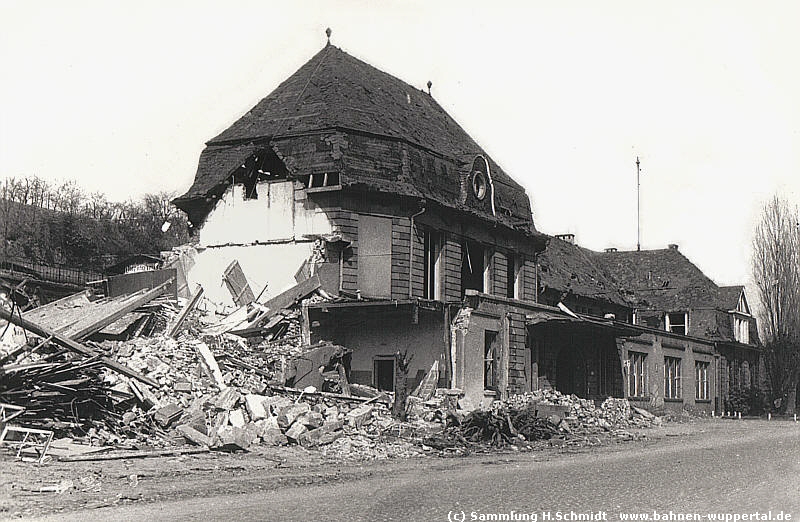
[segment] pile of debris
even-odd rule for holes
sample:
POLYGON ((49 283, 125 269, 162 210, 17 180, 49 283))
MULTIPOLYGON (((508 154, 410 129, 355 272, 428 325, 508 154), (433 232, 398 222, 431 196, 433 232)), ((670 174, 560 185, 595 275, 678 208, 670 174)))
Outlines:
POLYGON ((475 445, 502 447, 510 444, 517 445, 557 438, 564 440, 572 440, 605 434, 627 440, 636 438, 627 428, 636 427, 651 427, 661 424, 661 419, 644 410, 631 406, 626 399, 607 398, 598 408, 592 400, 582 399, 574 395, 566 395, 554 390, 538 390, 533 392, 512 396, 503 401, 495 401, 490 409, 485 411, 476 410, 465 414, 450 414, 447 419, 447 428, 443 433, 425 437, 424 444, 442 450, 475 445))
POLYGON ((189 444, 220 450, 244 450, 258 444, 270 446, 296 444, 309 448, 325 448, 325 456, 371 458, 418 455, 423 451, 413 441, 414 428, 391 418, 388 406, 391 397, 372 388, 349 383, 349 350, 327 342, 305 343, 300 327, 300 310, 307 302, 331 298, 320 293, 319 282, 313 278, 262 304, 252 301, 220 319, 201 309, 202 288, 182 308, 161 296, 168 284, 120 298, 98 298, 83 292, 46 306, 13 315, 4 309, 0 315, 29 335, 30 341, 2 355, 0 371, 0 401, 16 411, 14 423, 28 434, 41 431, 49 442, 41 445, 19 444, 20 450, 33 448, 41 458, 54 436, 89 445, 132 449, 160 447, 166 448, 189 444))

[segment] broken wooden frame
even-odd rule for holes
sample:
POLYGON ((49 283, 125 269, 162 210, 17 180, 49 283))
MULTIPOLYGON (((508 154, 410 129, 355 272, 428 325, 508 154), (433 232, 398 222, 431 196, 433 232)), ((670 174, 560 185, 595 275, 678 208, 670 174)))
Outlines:
POLYGON ((47 456, 47 452, 53 439, 53 431, 6 425, 0 434, 0 445, 5 444, 17 448, 16 457, 24 459, 23 454, 32 451, 37 455, 36 461, 41 464, 47 456))
POLYGON ((8 321, 34 334, 43 338, 52 338, 52 342, 54 342, 60 346, 74 352, 91 357, 95 357, 106 366, 124 375, 141 381, 152 386, 159 387, 157 382, 135 371, 123 364, 101 355, 95 351, 69 338, 33 323, 23 318, 14 316, 4 309, 0 309, 0 318, 8 321))

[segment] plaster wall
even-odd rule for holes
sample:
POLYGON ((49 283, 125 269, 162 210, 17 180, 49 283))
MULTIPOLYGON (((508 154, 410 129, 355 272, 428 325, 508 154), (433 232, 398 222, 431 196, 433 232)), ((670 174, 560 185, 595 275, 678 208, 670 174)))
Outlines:
POLYGON ((233 301, 222 277, 227 266, 234 260, 238 261, 255 295, 267 286, 262 301, 278 294, 296 284, 294 276, 303 262, 311 256, 314 244, 311 236, 333 233, 333 226, 324 211, 305 198, 304 190, 296 190, 293 181, 259 182, 256 187, 258 198, 244 200, 244 185, 231 185, 209 214, 199 234, 195 264, 187 271, 186 278, 190 289, 201 283, 206 297, 218 305, 233 306, 233 301))
POLYGON ((213 246, 235 244, 239 245, 286 240, 291 240, 305 236, 329 234, 333 232, 332 225, 323 210, 315 206, 305 197, 303 190, 295 190, 295 181, 281 181, 277 182, 261 182, 256 185, 257 199, 244 199, 244 186, 240 184, 230 186, 210 212, 199 232, 199 246, 213 246))
POLYGON ((312 342, 324 339, 344 346, 352 350, 351 368, 351 381, 361 384, 373 385, 374 360, 378 357, 388 357, 407 350, 412 358, 409 365, 408 382, 410 393, 424 374, 428 372, 435 360, 439 360, 440 376, 444 374, 446 366, 445 326, 441 312, 419 310, 418 321, 415 325, 412 321, 410 310, 398 311, 382 307, 375 312, 360 312, 352 309, 343 314, 327 319, 323 317, 328 314, 313 313, 312 325, 318 317, 320 325, 312 330, 312 342))

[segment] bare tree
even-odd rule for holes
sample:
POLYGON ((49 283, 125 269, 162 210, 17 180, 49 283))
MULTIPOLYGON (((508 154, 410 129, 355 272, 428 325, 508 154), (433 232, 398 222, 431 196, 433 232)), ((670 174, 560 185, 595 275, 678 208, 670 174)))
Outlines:
POLYGON ((756 230, 753 245, 753 273, 762 307, 760 321, 765 347, 765 357, 772 393, 775 398, 786 398, 787 414, 795 413, 798 383, 800 379, 800 224, 796 207, 792 209, 788 201, 775 196, 763 208, 760 222, 756 230))

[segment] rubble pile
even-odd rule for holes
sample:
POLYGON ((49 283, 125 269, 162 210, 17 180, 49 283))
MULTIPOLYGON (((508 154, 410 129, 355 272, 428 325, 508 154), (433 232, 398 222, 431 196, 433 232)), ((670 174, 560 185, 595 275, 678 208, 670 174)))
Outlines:
POLYGON ((438 370, 436 363, 406 404, 407 421, 400 422, 389 414, 393 395, 348 381, 350 350, 330 343, 303 344, 300 308, 309 301, 334 299, 319 292, 319 281, 307 281, 263 304, 245 304, 220 320, 199 307, 203 290, 181 308, 159 295, 162 287, 110 300, 114 309, 103 309, 104 301, 75 295, 51 306, 51 311, 60 308, 82 323, 70 337, 6 313, 3 317, 33 334, 29 342, 2 357, 0 369, 0 404, 24 410, 17 420, 27 429, 48 430, 49 437, 66 437, 85 444, 131 449, 192 445, 212 450, 235 451, 289 445, 318 450, 328 458, 375 459, 422 455, 431 448, 441 450, 478 445, 497 447, 556 438, 566 439, 604 432, 616 433, 629 427, 657 425, 661 420, 621 399, 608 399, 598 408, 593 401, 547 389, 496 401, 487 411, 471 411, 460 390, 436 389, 438 370), (90 303, 95 317, 83 318, 78 304, 90 303))
POLYGON ((631 406, 628 400, 608 397, 598 408, 594 401, 580 398, 574 395, 568 395, 553 389, 549 390, 538 390, 524 394, 511 396, 506 402, 518 409, 532 404, 544 411, 548 411, 548 406, 555 406, 564 408, 564 414, 556 415, 551 419, 557 422, 560 429, 576 433, 592 433, 636 427, 650 427, 660 425, 661 419, 645 410, 631 406))
POLYGON ((426 445, 442 450, 473 445, 502 447, 511 444, 515 445, 557 438, 567 441, 604 434, 628 440, 635 436, 626 429, 633 427, 650 427, 661 424, 661 420, 647 411, 632 407, 626 399, 607 398, 598 408, 593 401, 561 393, 555 390, 538 390, 534 392, 511 396, 506 400, 494 402, 489 410, 483 411, 478 410, 461 415, 450 415, 447 419, 448 427, 443 433, 431 435, 423 440, 426 445))
MULTIPOLYGON (((19 349, 21 364, 6 364, 0 375, 0 401, 22 405, 26 408, 19 420, 28 427, 51 430, 56 438, 68 437, 75 442, 128 449, 190 445, 228 451, 256 449, 260 446, 298 445, 321 450, 329 458, 373 459, 415 456, 424 453, 414 438, 414 426, 391 419, 388 406, 390 397, 371 388, 343 382, 347 349, 327 343, 301 344, 299 302, 270 315, 254 306, 265 319, 246 331, 234 334, 242 321, 231 321, 225 329, 209 330, 208 323, 218 323, 199 310, 180 310, 166 300, 149 301, 147 311, 152 317, 148 327, 124 340, 105 337, 83 343, 97 355, 84 360, 52 343, 36 350, 19 349), (343 384, 358 397, 323 391, 343 391, 343 384), (114 362, 115 366, 101 363, 101 359, 114 362), (172 328, 180 318, 179 328, 172 328)), ((437 424, 416 421, 428 429, 437 424)))

